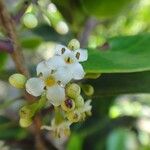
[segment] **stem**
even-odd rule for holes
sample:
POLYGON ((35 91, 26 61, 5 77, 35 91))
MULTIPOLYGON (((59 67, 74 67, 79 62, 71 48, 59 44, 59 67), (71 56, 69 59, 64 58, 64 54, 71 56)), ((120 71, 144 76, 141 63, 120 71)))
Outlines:
MULTIPOLYGON (((15 64, 18 71, 19 72, 28 77, 29 77, 29 72, 26 66, 25 67, 24 58, 21 49, 20 43, 18 41, 19 38, 18 38, 15 27, 15 23, 8 12, 3 2, 3 0, 0 0, 0 20, 2 24, 3 27, 7 33, 9 37, 13 47, 13 52, 10 54, 15 64)), ((33 133, 35 136, 36 142, 35 140, 36 148, 38 150, 46 150, 46 148, 42 140, 41 136, 41 132, 40 128, 41 124, 40 117, 38 116, 36 116, 34 122, 34 128, 33 133)), ((25 94, 26 99, 30 102, 30 100, 31 102, 33 98, 31 98, 31 96, 26 93, 25 94)))
POLYGON ((79 39, 81 47, 85 47, 87 45, 88 39, 90 35, 93 30, 99 23, 100 22, 95 19, 96 18, 91 17, 89 18, 88 18, 86 22, 83 30, 79 36, 79 39))
POLYGON ((19 39, 16 33, 15 27, 15 23, 14 22, 11 18, 7 10, 4 5, 2 0, 0 0, 0 16, 1 22, 3 26, 7 32, 11 42, 12 42, 12 43, 14 50, 11 54, 11 56, 15 64, 18 71, 23 74, 27 76, 29 76, 29 73, 24 63, 24 59, 22 54, 21 52, 21 48, 19 43, 18 40, 19 39))

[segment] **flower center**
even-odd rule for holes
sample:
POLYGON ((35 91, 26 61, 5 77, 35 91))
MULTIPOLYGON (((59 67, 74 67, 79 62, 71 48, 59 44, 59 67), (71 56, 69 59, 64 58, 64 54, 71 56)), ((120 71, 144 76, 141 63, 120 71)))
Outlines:
POLYGON ((65 61, 67 64, 71 64, 74 63, 74 60, 69 57, 67 57, 66 56, 65 61))
POLYGON ((48 86, 52 86, 57 83, 56 82, 56 81, 54 77, 53 76, 49 76, 45 81, 45 85, 48 86))

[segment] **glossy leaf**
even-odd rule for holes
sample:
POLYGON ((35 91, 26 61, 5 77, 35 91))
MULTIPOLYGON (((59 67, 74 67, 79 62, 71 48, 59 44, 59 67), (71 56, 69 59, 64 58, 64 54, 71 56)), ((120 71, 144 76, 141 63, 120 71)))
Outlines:
POLYGON ((83 63, 84 68, 87 73, 115 73, 136 72, 141 71, 150 70, 150 60, 149 62, 150 54, 150 34, 145 34, 141 35, 130 36, 120 37, 116 37, 109 40, 108 41, 108 47, 110 48, 104 49, 105 48, 95 49, 89 49, 89 60, 83 63))

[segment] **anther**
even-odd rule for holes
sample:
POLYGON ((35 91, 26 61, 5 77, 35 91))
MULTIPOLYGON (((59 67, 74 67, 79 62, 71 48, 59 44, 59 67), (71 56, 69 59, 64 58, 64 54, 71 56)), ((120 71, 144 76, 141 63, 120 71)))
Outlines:
POLYGON ((79 59, 80 55, 80 53, 78 51, 76 54, 76 58, 79 59))

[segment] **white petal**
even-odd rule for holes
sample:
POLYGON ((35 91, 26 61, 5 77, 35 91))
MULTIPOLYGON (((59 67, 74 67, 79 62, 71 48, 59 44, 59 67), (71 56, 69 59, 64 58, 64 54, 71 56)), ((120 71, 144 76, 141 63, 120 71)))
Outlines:
POLYGON ((69 69, 68 67, 62 67, 58 69, 54 75, 54 76, 57 81, 61 81, 62 84, 65 85, 70 81, 74 78, 73 77, 72 73, 69 69))
POLYGON ((58 55, 62 55, 62 49, 65 49, 64 53, 68 51, 70 51, 66 46, 59 44, 58 43, 55 47, 55 54, 58 55))
POLYGON ((53 70, 55 70, 59 67, 61 67, 65 65, 64 58, 63 60, 62 56, 55 56, 53 57, 46 61, 48 62, 46 62, 48 66, 49 67, 53 70))
POLYGON ((75 55, 74 52, 70 51, 67 51, 66 53, 62 55, 62 56, 65 62, 68 58, 70 58, 72 63, 74 63, 78 62, 78 60, 75 55))
POLYGON ((50 104, 51 103, 55 106, 59 106, 62 102, 63 101, 65 100, 65 92, 64 88, 60 87, 62 86, 56 85, 55 86, 49 87, 47 90, 47 94, 46 94, 48 99, 50 100, 50 104))
POLYGON ((36 71, 38 76, 39 75, 42 74, 44 76, 48 76, 51 72, 50 66, 49 68, 48 65, 47 66, 46 61, 44 61, 40 62, 37 66, 36 71))
POLYGON ((87 50, 81 49, 76 50, 74 52, 76 57, 77 52, 78 53, 80 53, 79 56, 79 57, 78 61, 81 62, 86 61, 88 58, 88 54, 87 50))
POLYGON ((71 65, 70 64, 69 68, 72 69, 73 79, 79 80, 84 78, 85 73, 83 68, 81 64, 80 63, 76 63, 71 65))
POLYGON ((39 78, 29 78, 31 79, 27 80, 26 85, 26 91, 30 94, 34 96, 40 96, 44 90, 44 86, 45 86, 43 81, 39 78))

